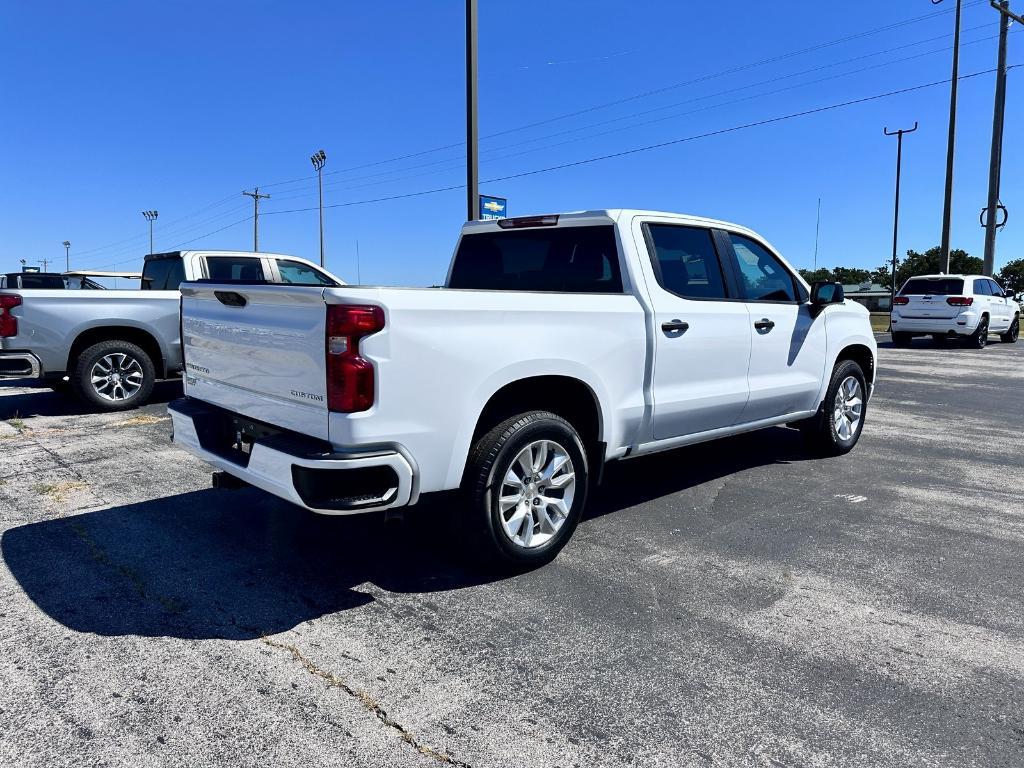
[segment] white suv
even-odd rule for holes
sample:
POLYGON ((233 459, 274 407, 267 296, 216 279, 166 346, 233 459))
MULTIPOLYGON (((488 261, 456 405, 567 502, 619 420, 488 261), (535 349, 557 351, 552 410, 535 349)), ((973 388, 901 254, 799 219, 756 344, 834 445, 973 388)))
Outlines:
POLYGON ((1020 305, 991 278, 981 275, 957 275, 938 274, 911 277, 904 285, 895 298, 891 314, 892 337, 895 346, 908 346, 914 336, 931 335, 937 342, 947 338, 964 338, 970 346, 980 349, 985 347, 990 333, 998 333, 1002 342, 1015 343, 1019 337, 1020 305))

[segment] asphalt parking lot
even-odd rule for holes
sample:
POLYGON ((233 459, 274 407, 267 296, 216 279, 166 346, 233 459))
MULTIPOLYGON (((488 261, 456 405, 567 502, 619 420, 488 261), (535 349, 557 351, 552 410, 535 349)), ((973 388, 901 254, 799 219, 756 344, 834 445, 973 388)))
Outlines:
POLYGON ((1024 343, 975 351, 920 342, 901 351, 882 343, 879 379, 862 442, 848 458, 811 460, 794 431, 780 428, 635 461, 610 469, 589 515, 559 559, 541 570, 510 578, 488 577, 461 564, 437 519, 443 500, 410 511, 406 520, 318 518, 257 491, 213 491, 207 466, 170 446, 164 403, 180 391, 173 382, 158 389, 162 402, 128 414, 92 416, 50 391, 0 385, 0 554, 0 765, 37 766, 489 766, 890 765, 1021 766, 1024 757, 1024 343))

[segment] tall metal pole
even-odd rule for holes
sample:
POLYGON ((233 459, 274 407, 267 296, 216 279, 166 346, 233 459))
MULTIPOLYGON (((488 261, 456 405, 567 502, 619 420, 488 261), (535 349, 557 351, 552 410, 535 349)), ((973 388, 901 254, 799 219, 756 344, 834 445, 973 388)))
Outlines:
POLYGON ((70 271, 69 260, 69 251, 71 243, 67 240, 62 243, 65 248, 66 254, 66 271, 70 271))
POLYGON ((1011 13, 1009 0, 1004 0, 997 4, 994 0, 990 0, 991 6, 1000 11, 1000 32, 993 123, 993 128, 988 195, 985 224, 986 228, 983 273, 990 276, 994 273, 995 253, 999 201, 1006 90, 1007 64, 1007 46, 1009 29, 1013 19, 1024 23, 1024 19, 1011 13))
POLYGON ((813 267, 816 272, 817 269, 817 261, 819 241, 820 222, 821 199, 819 196, 817 204, 816 230, 815 237, 814 256, 813 267))
POLYGON ((324 219, 323 196, 322 173, 326 160, 326 153, 322 150, 319 151, 310 157, 311 161, 318 175, 319 205, 320 248, 320 266, 325 267, 324 238, 324 219))
POLYGON ((254 206, 254 227, 253 234, 254 240, 253 251, 258 253, 258 229, 259 203, 260 199, 268 199, 272 196, 268 194, 259 194, 259 187, 255 187, 253 192, 242 191, 242 194, 253 198, 254 206))
MULTIPOLYGON (((940 256, 940 271, 947 274, 950 270, 951 226, 956 124, 959 72, 959 57, 961 26, 962 0, 956 1, 954 43, 952 65, 952 74, 950 94, 950 111, 948 132, 945 191, 940 256)), ((932 4, 938 4, 944 0, 932 0, 932 4)))
POLYGON ((150 244, 149 253, 154 253, 153 242, 153 232, 154 222, 158 217, 158 211, 153 210, 142 211, 142 215, 146 218, 149 223, 150 235, 150 244))
POLYGON ((898 244, 899 213, 901 181, 902 149, 903 135, 918 130, 918 124, 916 120, 913 129, 900 129, 892 133, 885 127, 884 134, 888 136, 896 135, 898 139, 896 173, 894 218, 892 260, 892 280, 890 309, 894 304, 896 285, 896 279, 898 244))
POLYGON ((477 39, 477 0, 466 0, 466 85, 467 107, 467 220, 473 221, 479 219, 478 172, 478 136, 477 103, 478 90, 477 83, 478 76, 477 39))

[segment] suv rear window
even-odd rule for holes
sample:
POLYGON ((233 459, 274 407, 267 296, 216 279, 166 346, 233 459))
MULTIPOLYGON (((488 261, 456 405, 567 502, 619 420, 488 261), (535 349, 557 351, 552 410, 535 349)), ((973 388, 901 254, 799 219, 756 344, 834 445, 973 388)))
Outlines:
POLYGON ((448 287, 458 289, 618 293, 623 290, 613 225, 600 225, 491 232, 463 236, 454 260, 448 287))
POLYGON ((899 295, 962 295, 964 287, 963 279, 945 278, 912 278, 905 283, 899 295))

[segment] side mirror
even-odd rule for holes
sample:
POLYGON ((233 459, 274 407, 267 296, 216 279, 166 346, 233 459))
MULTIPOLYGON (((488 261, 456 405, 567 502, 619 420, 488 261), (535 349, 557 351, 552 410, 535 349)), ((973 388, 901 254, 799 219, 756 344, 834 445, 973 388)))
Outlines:
POLYGON ((844 289, 842 284, 836 282, 818 281, 813 284, 811 294, 811 305, 816 308, 821 309, 827 305, 843 303, 845 299, 844 289))

